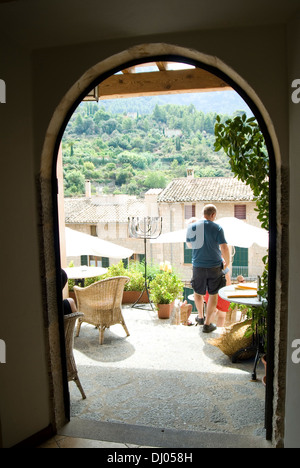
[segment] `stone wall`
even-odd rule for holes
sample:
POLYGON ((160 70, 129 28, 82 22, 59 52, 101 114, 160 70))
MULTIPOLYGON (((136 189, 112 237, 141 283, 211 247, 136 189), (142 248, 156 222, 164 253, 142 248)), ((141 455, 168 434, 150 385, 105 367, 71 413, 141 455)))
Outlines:
MULTIPOLYGON (((184 264, 184 243, 156 244, 151 244, 148 240, 147 245, 147 258, 154 263, 159 263, 166 260, 170 261, 175 271, 179 273, 183 281, 189 281, 191 274, 191 264, 184 264)), ((152 216, 162 216, 163 220, 162 227, 162 233, 176 231, 186 227, 187 223, 185 219, 185 203, 163 203, 157 204, 156 200, 157 195, 153 194, 146 199, 146 213, 152 216)), ((132 249, 137 254, 144 254, 144 240, 128 238, 128 227, 127 223, 121 222, 105 222, 96 224, 96 231, 99 238, 115 243, 124 247, 132 249)), ((246 205, 246 222, 255 226, 260 226, 255 210, 255 202, 223 202, 221 203, 215 203, 217 210, 217 218, 228 217, 234 217, 234 206, 238 204, 246 205)), ((264 267, 262 260, 263 256, 267 254, 265 249, 255 244, 249 248, 248 257, 248 277, 255 277, 262 274, 264 267)), ((91 234, 91 225, 87 224, 76 224, 68 226, 79 231, 87 234, 91 234)), ((196 217, 201 218, 203 206, 207 203, 195 203, 195 211, 196 217)), ((67 258, 67 262, 74 261, 75 266, 80 266, 80 257, 73 259, 67 258)), ((115 263, 118 261, 111 259, 110 264, 115 263)))

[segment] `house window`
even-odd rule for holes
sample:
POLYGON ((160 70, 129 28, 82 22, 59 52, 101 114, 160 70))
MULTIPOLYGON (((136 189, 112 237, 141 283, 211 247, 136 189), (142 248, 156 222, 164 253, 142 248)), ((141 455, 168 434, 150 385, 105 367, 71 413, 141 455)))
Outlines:
POLYGON ((86 255, 82 255, 81 258, 81 263, 80 261, 81 266, 88 266, 89 264, 88 256, 86 255))
POLYGON ((191 264, 192 262, 192 249, 188 247, 186 243, 184 243, 184 264, 191 264))
POLYGON ((84 255, 85 256, 81 256, 81 266, 100 267, 105 267, 105 268, 109 267, 109 258, 105 257, 90 256, 84 255))
POLYGON ((109 258, 106 257, 102 257, 102 267, 104 268, 108 268, 109 266, 109 258))
POLYGON ((245 277, 249 276, 248 275, 248 248, 243 248, 235 246, 235 252, 233 261, 232 266, 232 277, 235 278, 239 275, 243 275, 245 277))
MULTIPOLYGON (((144 261, 145 259, 145 254, 140 254, 134 253, 130 258, 129 260, 133 262, 138 262, 140 263, 144 261)), ((127 268, 128 266, 128 261, 127 259, 123 259, 123 263, 127 268)))
POLYGON ((90 228, 90 235, 96 237, 97 237, 97 226, 95 225, 91 225, 90 228))
POLYGON ((93 256, 89 256, 89 266, 92 267, 101 267, 102 265, 102 259, 101 257, 93 256))
POLYGON ((239 218, 237 219, 245 220, 246 218, 246 205, 235 205, 234 208, 234 217, 239 218))
POLYGON ((196 210, 196 206, 194 205, 185 205, 184 208, 184 212, 185 210, 184 216, 185 220, 192 218, 190 217, 195 217, 196 210))

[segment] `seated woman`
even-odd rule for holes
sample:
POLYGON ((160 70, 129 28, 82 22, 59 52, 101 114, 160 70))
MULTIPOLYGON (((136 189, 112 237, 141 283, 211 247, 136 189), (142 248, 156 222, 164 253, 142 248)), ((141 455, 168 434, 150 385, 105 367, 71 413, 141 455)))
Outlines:
MULTIPOLYGON (((63 307, 64 315, 68 315, 72 313, 77 312, 77 308, 75 302, 72 298, 65 298, 67 299, 63 299, 63 307)), ((68 277, 66 273, 62 268, 61 271, 61 278, 62 290, 63 290, 67 283, 68 279, 68 277)))

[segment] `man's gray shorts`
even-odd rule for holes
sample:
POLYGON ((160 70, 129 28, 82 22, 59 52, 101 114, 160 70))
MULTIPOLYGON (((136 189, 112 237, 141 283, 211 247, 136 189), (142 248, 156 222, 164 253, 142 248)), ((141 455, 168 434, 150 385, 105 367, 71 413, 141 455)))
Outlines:
POLYGON ((226 285, 226 279, 221 266, 217 267, 209 268, 193 267, 193 276, 191 282, 192 287, 195 292, 200 295, 205 295, 207 291, 211 295, 217 294, 220 289, 226 285))

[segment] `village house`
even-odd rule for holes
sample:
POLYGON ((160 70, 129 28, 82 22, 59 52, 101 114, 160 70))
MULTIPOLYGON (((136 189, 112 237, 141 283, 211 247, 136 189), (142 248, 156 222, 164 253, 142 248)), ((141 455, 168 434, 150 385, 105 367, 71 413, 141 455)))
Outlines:
MULTIPOLYGON (((145 205, 144 200, 138 199, 134 196, 122 195, 111 195, 91 196, 90 189, 90 184, 88 180, 86 183, 86 196, 81 198, 66 198, 64 203, 65 221, 65 226, 80 232, 94 236, 98 236, 100 238, 130 249, 134 251, 133 260, 140 261, 144 250, 143 241, 128 237, 128 217, 138 216, 143 218, 145 215, 145 205)), ((88 256, 73 258, 67 257, 67 265, 73 260, 74 266, 85 265, 107 267, 112 264, 118 262, 118 260, 105 257, 89 257, 88 256)))
MULTIPOLYGON (((65 222, 67 227, 110 241, 134 251, 133 260, 142 261, 144 257, 144 240, 131 238, 128 232, 128 217, 162 216, 162 234, 186 228, 188 219, 192 217, 201 217, 203 208, 208 202, 216 205, 218 212, 218 218, 227 217, 235 217, 255 226, 260 226, 255 210, 255 203, 251 189, 244 183, 232 177, 204 178, 197 178, 192 171, 187 177, 172 180, 165 189, 150 189, 145 195, 145 199, 138 199, 134 196, 122 195, 113 195, 91 196, 89 180, 87 183, 86 198, 65 198, 65 222)), ((187 248, 185 243, 153 243, 147 242, 147 258, 155 264, 168 260, 180 275, 183 281, 189 282, 191 274, 191 250, 187 248)), ((261 274, 264 268, 262 260, 267 250, 254 244, 249 248, 232 246, 232 261, 231 272, 233 279, 239 274, 251 278, 261 274)), ((117 261, 114 259, 93 257, 67 259, 68 264, 72 259, 75 265, 86 264, 106 267, 117 261)))
MULTIPOLYGON (((188 220, 192 217, 201 218, 203 207, 209 203, 213 203, 217 209, 217 218, 230 217, 235 217, 242 220, 251 225, 260 227, 255 209, 256 205, 252 191, 246 184, 233 177, 222 177, 212 178, 208 177, 198 178, 191 172, 188 177, 175 179, 157 196, 157 203, 159 207, 159 213, 163 218, 163 232, 177 231, 186 227, 188 220)), ((246 277, 254 278, 262 273, 264 267, 262 259, 266 253, 266 249, 254 244, 249 248, 232 246, 232 257, 231 274, 233 278, 240 274, 246 277)), ((155 250, 152 257, 168 259, 177 270, 181 272, 182 279, 186 280, 190 278, 191 272, 191 250, 184 244, 155 244, 155 250)))

